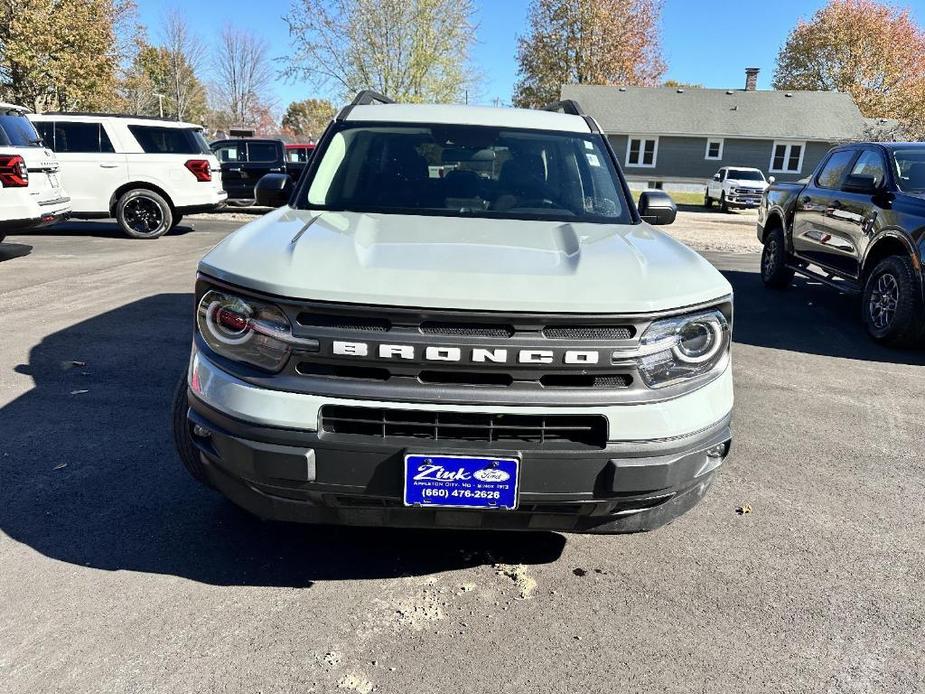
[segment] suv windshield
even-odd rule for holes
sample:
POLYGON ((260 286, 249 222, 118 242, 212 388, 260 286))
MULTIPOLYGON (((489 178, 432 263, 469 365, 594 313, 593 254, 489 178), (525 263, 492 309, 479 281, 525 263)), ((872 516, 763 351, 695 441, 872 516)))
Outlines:
POLYGON ((903 191, 914 191, 918 192, 925 191, 925 148, 910 148, 908 149, 896 149, 892 151, 899 188, 903 191))
POLYGON ((0 145, 24 147, 42 145, 42 140, 29 119, 21 111, 0 110, 0 145))
POLYGON ((307 191, 302 191, 299 206, 312 209, 480 217, 628 223, 632 220, 615 170, 600 135, 463 125, 343 124, 327 144, 307 191))
POLYGON ((141 125, 129 125, 128 129, 137 140, 143 151, 147 153, 195 154, 210 154, 211 151, 200 129, 141 125))
POLYGON ((762 172, 757 170, 733 169, 729 169, 728 172, 727 178, 732 180, 749 181, 765 181, 765 179, 762 172))

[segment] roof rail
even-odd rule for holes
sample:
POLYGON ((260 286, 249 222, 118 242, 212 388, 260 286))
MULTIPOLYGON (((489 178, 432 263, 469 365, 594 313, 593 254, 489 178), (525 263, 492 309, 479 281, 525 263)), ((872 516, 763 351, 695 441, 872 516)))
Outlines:
POLYGON ((361 90, 356 96, 351 103, 350 106, 364 105, 369 105, 377 103, 386 104, 396 103, 395 101, 373 90, 361 90))
POLYGON ((543 107, 542 110, 556 112, 561 112, 570 115, 582 116, 586 115, 579 103, 577 101, 570 99, 565 99, 549 104, 543 107))
POLYGON ((80 111, 45 111, 45 112, 34 114, 44 116, 80 116, 101 117, 124 118, 161 121, 173 123, 186 122, 188 121, 178 121, 172 118, 147 115, 139 115, 123 113, 100 112, 80 111))

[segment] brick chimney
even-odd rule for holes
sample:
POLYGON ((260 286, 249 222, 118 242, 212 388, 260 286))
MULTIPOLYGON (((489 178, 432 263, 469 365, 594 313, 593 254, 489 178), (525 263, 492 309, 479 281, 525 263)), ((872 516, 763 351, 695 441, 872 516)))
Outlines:
POLYGON ((757 77, 760 70, 756 67, 749 67, 745 69, 746 76, 745 91, 755 91, 757 88, 757 77))

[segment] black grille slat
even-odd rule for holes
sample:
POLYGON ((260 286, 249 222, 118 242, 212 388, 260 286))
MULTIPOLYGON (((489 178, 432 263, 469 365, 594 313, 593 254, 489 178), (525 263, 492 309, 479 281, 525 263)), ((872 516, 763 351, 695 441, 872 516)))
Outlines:
POLYGON ((369 332, 387 332, 391 330, 392 325, 390 321, 386 319, 364 316, 353 316, 318 314, 303 312, 298 314, 297 321, 301 326, 307 327, 328 328, 369 332))
POLYGON ((528 443, 542 447, 547 445, 605 447, 607 435, 605 418, 597 415, 546 415, 548 416, 415 411, 327 405, 321 409, 321 430, 327 433, 372 436, 383 439, 398 438, 428 439, 435 441, 453 441, 484 442, 490 444, 509 442, 528 443))
POLYGON ((633 338, 636 332, 635 326, 547 326, 543 332, 544 337, 551 339, 601 340, 625 340, 633 338))
POLYGON ((514 326, 506 325, 476 324, 428 321, 424 321, 419 328, 421 333, 435 335, 510 338, 515 334, 514 326))

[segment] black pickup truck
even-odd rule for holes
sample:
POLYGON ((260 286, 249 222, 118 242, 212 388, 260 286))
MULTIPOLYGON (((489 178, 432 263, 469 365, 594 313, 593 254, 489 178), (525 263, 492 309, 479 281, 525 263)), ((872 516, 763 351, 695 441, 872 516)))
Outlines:
POLYGON ((769 288, 780 289, 790 286, 795 272, 845 291, 862 295, 862 318, 873 339, 894 346, 913 346, 925 337, 925 179, 925 143, 859 143, 832 148, 808 180, 798 183, 775 183, 766 190, 760 206, 757 234, 764 247, 761 263, 761 279, 769 288))
POLYGON ((226 139, 213 142, 210 146, 221 165, 223 187, 228 193, 228 202, 233 205, 244 206, 253 204, 255 196, 254 189, 258 180, 269 173, 283 173, 287 171, 284 143, 280 140, 268 139, 244 138, 240 139, 226 139))

